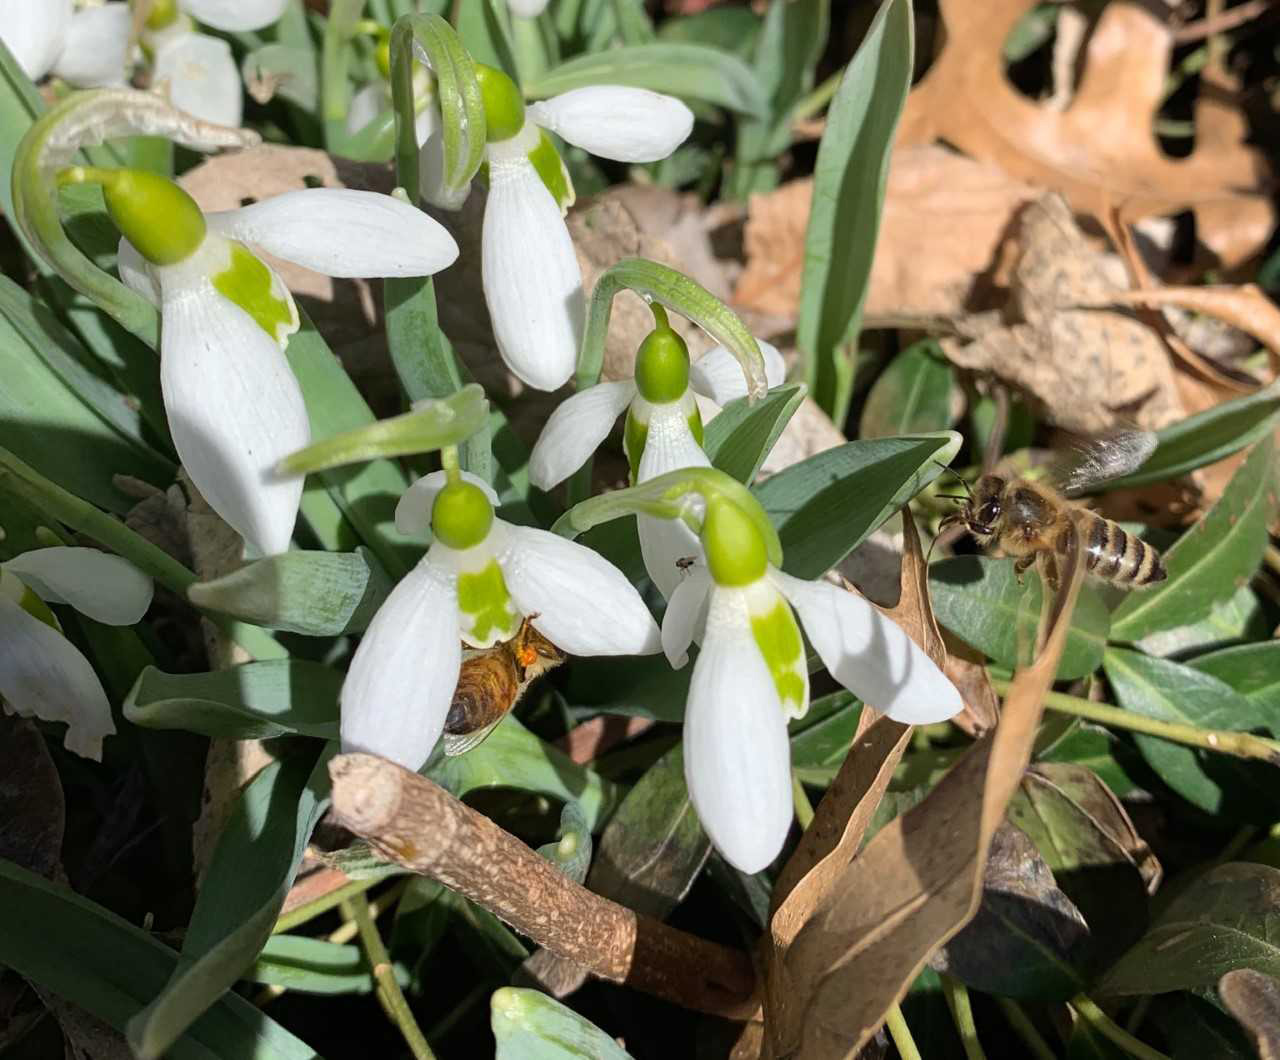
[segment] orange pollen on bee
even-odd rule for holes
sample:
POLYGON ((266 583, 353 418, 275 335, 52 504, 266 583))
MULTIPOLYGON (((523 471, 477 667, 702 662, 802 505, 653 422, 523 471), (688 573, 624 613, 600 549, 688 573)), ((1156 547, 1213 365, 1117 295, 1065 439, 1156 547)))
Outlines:
POLYGON ((537 660, 537 653, 535 649, 530 646, 524 646, 517 650, 517 659, 520 664, 525 667, 531 666, 537 660))

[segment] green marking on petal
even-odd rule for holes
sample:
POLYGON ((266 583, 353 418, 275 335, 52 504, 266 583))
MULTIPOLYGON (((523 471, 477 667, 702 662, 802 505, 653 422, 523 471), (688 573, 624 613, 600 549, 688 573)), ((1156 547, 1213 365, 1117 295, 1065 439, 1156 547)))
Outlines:
POLYGON ((230 262, 227 268, 211 277, 214 287, 225 297, 243 309, 274 339, 282 344, 298 327, 298 317, 288 293, 282 298, 273 287, 273 276, 268 267, 244 246, 236 242, 229 242, 230 262))
POLYGON ((688 425, 693 436, 699 447, 702 447, 704 442, 704 427, 700 412, 695 402, 692 410, 687 420, 688 425))
POLYGON ((29 614, 61 634, 62 629, 56 617, 46 603, 18 577, 7 571, 0 569, 0 596, 11 600, 29 614))
POLYGON ((527 156, 541 180, 563 212, 575 202, 575 193, 569 173, 553 143, 544 130, 540 132, 539 142, 527 156))
POLYGON ((763 615, 750 617, 753 635, 772 676, 784 709, 793 716, 803 714, 807 710, 804 648, 800 630, 790 607, 784 600, 779 599, 771 610, 763 615))
POLYGON ((638 473, 648 433, 648 424, 639 420, 635 415, 633 411, 629 409, 626 417, 624 431, 624 449, 627 456, 630 469, 630 485, 635 485, 638 477, 638 473))
POLYGON ((464 625, 474 641, 489 644, 508 639, 515 634, 519 621, 519 617, 510 598, 501 570, 496 561, 491 561, 484 569, 476 573, 461 573, 458 578, 458 604, 464 625))

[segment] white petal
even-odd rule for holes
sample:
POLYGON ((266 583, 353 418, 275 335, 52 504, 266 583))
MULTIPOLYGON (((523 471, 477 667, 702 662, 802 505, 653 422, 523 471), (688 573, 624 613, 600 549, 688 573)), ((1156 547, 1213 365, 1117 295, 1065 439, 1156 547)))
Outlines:
POLYGON ((242 119, 243 96, 240 72, 227 41, 193 31, 166 39, 157 50, 153 72, 153 86, 167 92, 168 99, 175 107, 199 119, 224 126, 239 127, 242 119))
POLYGON ((300 388, 279 345, 245 311, 219 294, 207 280, 190 287, 170 284, 164 278, 161 343, 161 381, 166 410, 176 449, 191 479, 214 510, 264 556, 288 550, 304 483, 302 477, 277 477, 273 470, 282 458, 310 443, 310 427, 300 388))
POLYGON ((0 596, 0 697, 9 709, 21 716, 69 724, 64 741, 67 749, 85 757, 101 761, 103 738, 116 732, 105 691, 88 661, 68 639, 9 600, 0 596))
POLYGON ((461 657, 456 593, 451 579, 424 559, 398 584, 379 609, 365 633, 351 663, 341 693, 341 743, 344 751, 357 750, 380 754, 415 772, 425 763, 442 732, 458 679, 461 657))
POLYGON ((558 406, 547 421, 530 455, 529 466, 530 481, 541 490, 550 490, 581 467, 607 437, 619 415, 627 408, 636 393, 635 383, 630 380, 600 383, 569 397, 558 406))
POLYGON ((444 145, 442 131, 443 125, 437 103, 432 99, 418 114, 415 123, 415 133, 419 146, 419 192, 423 200, 433 206, 449 210, 459 210, 469 197, 471 187, 470 181, 460 190, 446 189, 444 181, 444 145))
POLYGON ((458 245, 441 224, 415 207, 390 195, 349 189, 315 188, 288 192, 235 210, 209 215, 210 227, 229 237, 258 246, 276 256, 333 277, 412 277, 433 275, 458 259, 458 245))
POLYGON ((683 581, 680 565, 689 559, 700 560, 704 555, 698 537, 681 520, 670 520, 644 515, 637 515, 637 531, 643 560, 651 581, 665 599, 670 599, 672 594, 683 581))
POLYGON ((558 205, 526 158, 490 162, 490 184, 482 228, 482 271, 484 291, 499 352, 510 370, 529 386, 550 392, 565 384, 575 369, 585 310, 582 278, 572 241, 558 205))
POLYGON ((549 0, 508 0, 508 6, 512 14, 526 18, 532 18, 542 13, 548 5, 549 0))
POLYGON ((349 102, 345 125, 348 135, 354 135, 392 104, 387 84, 381 80, 366 85, 354 94, 349 102))
POLYGON ((832 676, 853 693, 898 721, 911 724, 929 724, 950 718, 964 707, 956 688, 899 626, 862 597, 825 581, 806 581, 772 569, 768 575, 795 607, 805 632, 832 676))
POLYGON ((22 69, 33 81, 37 81, 50 71, 61 54, 72 17, 72 0, 0 0, 0 36, 22 69))
POLYGON ((157 309, 161 307, 162 297, 160 287, 148 264, 134 246, 126 239, 122 237, 118 245, 117 270, 121 280, 125 285, 151 302, 157 309))
POLYGON ((519 611, 530 619, 536 629, 566 653, 580 656, 653 654, 662 649, 658 628, 638 593, 620 571, 593 550, 546 531, 500 523, 507 537, 498 558, 509 591, 519 611))
POLYGON ((17 575, 41 597, 50 602, 69 604, 78 611, 99 622, 117 626, 132 625, 141 619, 150 605, 153 593, 152 580, 125 559, 92 548, 57 546, 28 551, 5 563, 6 570, 17 575))
POLYGON ((667 157, 690 135, 694 119, 692 111, 679 99, 645 89, 614 85, 597 85, 575 89, 531 105, 529 112, 533 121, 573 144, 599 157, 631 163, 653 162, 667 157))
MULTIPOLYGON (((642 483, 671 471, 692 467, 710 467, 710 461, 695 439, 687 421, 688 410, 694 407, 691 401, 650 406, 648 429, 636 481, 642 483)), ((646 569, 655 586, 668 599, 683 578, 676 563, 691 557, 701 557, 702 550, 697 536, 682 522, 641 515, 637 517, 637 528, 646 569)))
MULTIPOLYGON (((690 365, 690 385, 699 393, 722 406, 747 394, 746 383, 740 363, 726 347, 721 345, 715 347, 690 365)), ((767 383, 770 388, 780 385, 785 379, 786 369, 784 359, 775 346, 762 340, 757 340, 764 359, 767 383)))
MULTIPOLYGON (((430 531, 432 509, 436 496, 446 483, 446 471, 440 470, 418 478, 401 496, 395 511, 395 523, 397 531, 402 534, 424 536, 430 531)), ((499 505, 499 498, 493 487, 479 477, 467 471, 462 471, 461 476, 464 480, 480 487, 495 507, 499 505)))
POLYGON ((264 28, 279 20, 290 0, 181 0, 180 5, 185 12, 197 20, 213 28, 229 32, 252 31, 264 28))
POLYGON ((745 602, 738 591, 715 588, 712 593, 705 638, 692 675, 684 726, 685 773, 691 800, 708 835, 721 854, 738 869, 749 874, 763 870, 778 855, 788 834, 793 811, 788 728, 772 677, 751 636, 745 602))
POLYGON ((126 66, 132 29, 132 14, 127 3, 108 3, 101 7, 84 9, 73 14, 67 34, 65 46, 53 68, 54 73, 76 87, 86 88, 124 85, 126 78, 126 66))
POLYGON ((688 661, 688 647, 706 621, 711 585, 710 575, 704 566, 695 566, 672 592, 663 620, 661 632, 663 649, 672 667, 678 669, 683 667, 688 661))

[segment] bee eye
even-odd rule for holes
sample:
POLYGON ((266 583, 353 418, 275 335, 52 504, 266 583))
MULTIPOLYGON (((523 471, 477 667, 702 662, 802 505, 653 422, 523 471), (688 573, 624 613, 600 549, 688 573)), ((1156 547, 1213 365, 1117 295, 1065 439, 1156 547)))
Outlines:
POLYGON ((1001 512, 1001 508, 998 502, 992 501, 982 506, 979 513, 979 520, 985 525, 989 525, 995 521, 999 516, 1001 512))

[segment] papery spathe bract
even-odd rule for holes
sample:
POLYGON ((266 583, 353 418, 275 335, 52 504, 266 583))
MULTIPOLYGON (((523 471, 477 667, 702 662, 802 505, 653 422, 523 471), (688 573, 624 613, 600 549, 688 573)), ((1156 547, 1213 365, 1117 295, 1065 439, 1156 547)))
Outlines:
POLYGON ((14 714, 67 724, 65 747, 81 756, 101 760, 103 739, 116 732, 107 696, 90 663, 64 635, 43 601, 69 605, 96 621, 118 626, 137 623, 152 602, 152 582, 124 559, 89 548, 58 546, 29 551, 0 566, 0 704, 14 714))

